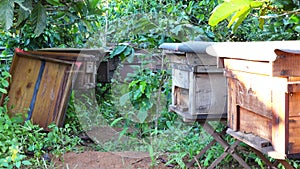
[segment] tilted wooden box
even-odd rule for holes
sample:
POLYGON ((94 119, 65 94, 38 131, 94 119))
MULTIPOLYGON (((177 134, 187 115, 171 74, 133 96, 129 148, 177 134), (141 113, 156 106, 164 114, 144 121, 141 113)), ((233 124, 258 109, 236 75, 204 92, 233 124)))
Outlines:
POLYGON ((261 42, 231 43, 217 44, 207 49, 208 53, 221 57, 220 63, 225 67, 225 73, 228 83, 228 124, 229 128, 235 131, 240 131, 246 133, 251 133, 264 139, 270 142, 274 149, 277 153, 289 156, 297 156, 300 152, 300 51, 293 51, 285 49, 300 49, 300 43, 299 42, 261 42), (280 47, 282 50, 275 49, 280 47))
MULTIPOLYGON (((75 66, 74 62, 71 62, 52 57, 46 57, 36 54, 32 54, 28 52, 20 51, 22 52, 15 52, 10 70, 11 77, 8 92, 9 99, 7 105, 9 108, 9 115, 22 114, 27 120, 31 120, 35 124, 37 124, 45 129, 52 123, 54 123, 59 126, 63 125, 65 113, 69 99, 71 89, 72 81, 74 74, 75 66)), ((3 103, 5 96, 3 96, 0 102, 3 103)))
POLYGON ((208 42, 185 42, 187 43, 171 44, 166 43, 160 46, 164 49, 164 54, 168 57, 172 68, 172 104, 169 106, 171 111, 173 111, 182 116, 185 122, 199 120, 217 120, 227 117, 226 112, 226 80, 223 74, 223 69, 217 68, 217 58, 211 56, 206 53, 205 48, 214 43, 208 42))

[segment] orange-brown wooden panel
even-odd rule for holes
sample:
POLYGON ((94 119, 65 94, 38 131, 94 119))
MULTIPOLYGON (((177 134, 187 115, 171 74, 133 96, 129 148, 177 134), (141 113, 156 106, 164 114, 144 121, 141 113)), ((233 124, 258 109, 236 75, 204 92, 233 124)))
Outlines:
POLYGON ((228 110, 227 111, 227 118, 228 122, 227 122, 229 126, 232 130, 237 131, 238 129, 238 120, 239 118, 237 113, 236 94, 236 84, 235 86, 236 80, 232 78, 228 78, 227 81, 228 86, 227 91, 228 92, 227 99, 228 104, 227 105, 228 110))
POLYGON ((288 103, 288 95, 285 91, 280 91, 280 82, 282 78, 278 78, 277 84, 273 85, 274 89, 272 91, 272 110, 273 114, 272 127, 272 144, 274 148, 274 150, 282 154, 286 154, 287 153, 288 141, 288 114, 289 110, 288 103))
POLYGON ((272 93, 271 89, 273 84, 272 77, 263 75, 249 73, 237 71, 226 70, 228 78, 234 78, 236 83, 232 83, 232 85, 236 85, 235 88, 234 92, 236 93, 236 105, 238 105, 257 114, 264 116, 271 119, 272 117, 272 111, 271 107, 272 97, 271 93, 272 93))
MULTIPOLYGON (((289 117, 298 116, 300 116, 300 92, 296 92, 298 93, 289 93, 289 117)), ((300 135, 300 130, 299 133, 300 135)))
POLYGON ((57 113, 59 113, 59 109, 62 105, 61 100, 63 96, 63 92, 68 92, 63 90, 62 85, 67 78, 64 77, 67 69, 69 65, 53 63, 51 62, 47 62, 45 66, 44 73, 43 73, 40 85, 39 90, 37 94, 35 105, 31 120, 36 124, 40 124, 40 126, 46 128, 49 124, 55 120, 54 118, 57 113))
POLYGON ((300 121, 300 117, 290 117, 289 120, 289 144, 288 153, 292 154, 296 153, 300 153, 300 121))
POLYGON ((299 78, 300 74, 300 70, 299 68, 300 62, 300 57, 298 56, 283 56, 285 55, 278 57, 273 63, 273 76, 298 76, 299 78))
POLYGON ((13 65, 18 65, 11 68, 11 73, 12 77, 10 85, 10 88, 8 92, 9 99, 8 106, 12 106, 15 107, 11 110, 9 112, 10 115, 14 115, 18 113, 23 113, 25 118, 26 116, 30 106, 32 95, 33 97, 34 89, 39 72, 41 64, 41 60, 35 60, 33 59, 15 55, 14 57, 17 57, 13 65))
POLYGON ((238 71, 247 72, 255 74, 271 75, 272 71, 272 64, 271 64, 268 62, 249 61, 246 60, 230 59, 224 59, 224 64, 226 69, 228 69, 238 71))
POLYGON ((241 107, 239 107, 239 115, 240 117, 239 121, 239 125, 240 131, 246 132, 247 133, 251 133, 255 135, 259 136, 267 140, 271 141, 272 137, 272 124, 271 120, 263 116, 257 114, 241 107))

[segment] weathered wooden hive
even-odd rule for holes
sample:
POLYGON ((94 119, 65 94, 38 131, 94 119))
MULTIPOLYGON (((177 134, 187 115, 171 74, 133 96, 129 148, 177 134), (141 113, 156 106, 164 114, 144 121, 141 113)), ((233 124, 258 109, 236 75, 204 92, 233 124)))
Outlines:
POLYGON ((160 48, 164 49, 164 53, 168 58, 172 68, 172 103, 170 106, 170 110, 182 116, 185 122, 199 120, 218 120, 227 117, 226 112, 226 80, 223 74, 223 68, 217 68, 217 58, 209 55, 205 52, 207 47, 215 43, 209 42, 186 42, 184 43, 165 43, 160 46, 160 48))
MULTIPOLYGON (((52 123, 54 123, 59 126, 63 125, 65 113, 69 99, 73 78, 77 69, 75 63, 71 61, 63 60, 60 58, 65 57, 62 53, 58 56, 47 57, 43 55, 30 53, 31 52, 17 51, 16 50, 10 70, 11 77, 8 92, 9 99, 7 105, 9 108, 8 113, 12 116, 18 114, 22 114, 27 120, 31 120, 35 124, 37 124, 45 129, 52 123)), ((5 100, 5 95, 1 99, 1 105, 5 100)), ((78 57, 76 53, 70 57, 74 58, 78 57)))
MULTIPOLYGON (((269 142, 275 152, 281 155, 289 157, 299 157, 300 151, 300 58, 300 41, 285 41, 280 42, 245 42, 219 43, 207 48, 207 53, 220 57, 220 66, 225 67, 225 75, 227 79, 228 103, 228 126, 233 131, 251 134, 269 142)), ((268 146, 268 144, 261 144, 254 147, 268 146)), ((251 144, 254 144, 255 140, 251 144)))

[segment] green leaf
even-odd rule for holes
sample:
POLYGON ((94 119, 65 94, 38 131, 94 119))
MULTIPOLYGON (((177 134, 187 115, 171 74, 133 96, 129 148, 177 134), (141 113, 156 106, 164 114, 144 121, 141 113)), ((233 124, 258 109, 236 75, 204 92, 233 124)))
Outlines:
POLYGON ((242 21, 244 20, 247 15, 248 15, 250 11, 250 7, 249 6, 245 6, 244 8, 234 14, 234 15, 231 19, 227 27, 230 28, 233 23, 239 21, 237 20, 241 20, 241 18, 243 18, 242 21))
POLYGON ((0 88, 0 93, 7 94, 7 90, 2 88, 0 88))
POLYGON ((66 13, 64 12, 60 12, 62 11, 59 12, 55 15, 53 15, 53 19, 56 20, 61 18, 65 16, 66 13))
POLYGON ((297 26, 293 29, 296 29, 294 30, 300 33, 300 26, 297 26))
POLYGON ((28 18, 32 10, 32 0, 26 0, 25 2, 21 3, 18 4, 22 7, 18 9, 18 17, 16 25, 18 27, 23 25, 25 20, 28 18))
POLYGON ((59 0, 46 0, 48 3, 54 6, 62 6, 64 5, 60 3, 59 0))
POLYGON ((249 11, 247 11, 241 15, 237 21, 236 22, 233 29, 233 31, 234 33, 240 24, 241 26, 241 24, 248 15, 250 13, 250 9, 247 10, 249 11))
POLYGON ((245 6, 245 7, 240 10, 241 11, 236 12, 232 18, 231 19, 228 25, 228 28, 232 26, 231 25, 235 22, 240 18, 246 14, 249 13, 250 9, 250 6, 245 6))
POLYGON ((114 126, 116 124, 120 121, 124 119, 124 117, 120 117, 116 119, 110 124, 110 126, 114 126))
POLYGON ((21 162, 19 161, 18 160, 15 164, 17 168, 20 168, 21 166, 21 162))
POLYGON ((253 8, 258 8, 262 7, 262 5, 266 2, 262 1, 253 1, 252 3, 251 1, 250 7, 253 8))
POLYGON ((26 160, 21 162, 23 163, 21 164, 28 166, 33 164, 29 161, 27 160, 26 160))
POLYGON ((43 5, 39 2, 35 7, 33 10, 31 17, 31 20, 34 27, 35 28, 34 33, 35 33, 37 37, 38 36, 42 33, 43 33, 43 32, 46 27, 46 21, 47 19, 46 10, 43 5))
POLYGON ((97 3, 98 4, 100 0, 89 0, 89 4, 90 3, 92 7, 97 7, 97 3))
POLYGON ((209 25, 211 26, 215 26, 220 22, 229 17, 234 13, 237 11, 242 9, 247 6, 251 6, 250 5, 252 1, 253 0, 228 0, 219 5, 214 9, 212 14, 209 19, 209 25))
POLYGON ((7 30, 11 28, 13 24, 14 8, 14 1, 10 0, 1 0, 0 3, 0 25, 1 25, 7 30))
POLYGON ((32 0, 14 0, 14 2, 18 4, 23 10, 29 12, 29 14, 32 10, 32 0))
POLYGON ((126 45, 121 45, 116 47, 115 47, 111 54, 110 53, 110 58, 112 58, 122 53, 127 47, 126 45))
POLYGON ((9 82, 7 80, 3 80, 2 83, 3 87, 8 87, 9 86, 9 82))

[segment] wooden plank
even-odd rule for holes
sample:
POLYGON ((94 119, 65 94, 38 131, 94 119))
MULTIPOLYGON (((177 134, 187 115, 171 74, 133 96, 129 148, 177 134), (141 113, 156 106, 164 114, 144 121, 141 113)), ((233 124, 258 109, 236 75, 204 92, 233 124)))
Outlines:
POLYGON ((228 134, 237 139, 243 141, 243 142, 251 147, 252 147, 269 156, 275 159, 280 159, 284 160, 286 159, 286 155, 285 154, 281 154, 275 151, 273 147, 271 146, 267 146, 268 144, 268 140, 266 140, 258 136, 252 135, 254 134, 239 132, 241 131, 233 131, 231 128, 227 129, 227 134, 228 134), (263 146, 261 146, 261 144, 266 145, 265 147, 263 146))
POLYGON ((271 119, 272 117, 272 113, 271 104, 272 100, 271 96, 272 90, 271 88, 273 81, 272 77, 268 76, 249 73, 243 72, 238 71, 226 70, 226 75, 229 79, 232 78, 236 78, 235 83, 230 84, 232 85, 236 85, 235 88, 235 92, 234 90, 236 97, 236 102, 235 104, 246 109, 271 119))
POLYGON ((70 65, 54 64, 56 63, 47 62, 45 66, 44 72, 42 76, 40 87, 36 97, 35 107, 34 108, 31 120, 32 120, 34 124, 39 124, 42 128, 47 128, 47 124, 48 125, 55 120, 54 116, 55 117, 59 114, 60 106, 62 106, 61 99, 62 101, 63 93, 67 92, 69 91, 62 90, 63 88, 64 82, 67 78, 64 78, 65 74, 66 71, 69 66, 70 65))
POLYGON ((54 118, 55 123, 59 126, 62 127, 63 123, 64 123, 65 113, 67 111, 68 103, 71 93, 72 85, 72 80, 75 74, 74 73, 75 68, 76 70, 76 66, 73 64, 72 66, 68 66, 65 73, 63 81, 64 82, 61 87, 60 90, 62 97, 61 102, 60 100, 61 105, 59 108, 58 112, 54 118))
POLYGON ((299 133, 300 129, 300 117, 289 117, 289 134, 288 149, 288 153, 291 154, 299 153, 300 151, 300 137, 299 133))
POLYGON ((216 66, 217 64, 217 57, 213 57, 213 56, 207 54, 193 53, 186 53, 187 63, 189 65, 212 65, 216 66))
POLYGON ((239 126, 238 122, 239 122, 238 118, 239 119, 237 110, 238 110, 236 102, 237 97, 236 86, 236 80, 232 78, 228 78, 227 81, 228 85, 227 92, 228 92, 227 99, 227 105, 228 111, 227 109, 228 116, 227 114, 228 126, 231 128, 235 131, 237 131, 239 126))
POLYGON ((190 73, 186 71, 182 71, 177 69, 172 69, 172 83, 176 86, 187 89, 189 89, 190 85, 189 87, 190 79, 190 73))
POLYGON ((10 74, 11 72, 12 78, 10 83, 10 87, 8 91, 9 102, 8 103, 8 107, 14 107, 13 109, 9 111, 9 115, 14 115, 20 113, 21 113, 25 116, 26 116, 30 106, 32 96, 33 96, 35 86, 41 64, 41 61, 15 55, 14 58, 16 58, 13 63, 11 69, 10 74))
MULTIPOLYGON (((273 84, 274 89, 272 91, 272 101, 273 99, 272 106, 273 117, 272 124, 272 144, 274 148, 274 150, 282 154, 287 154, 288 142, 289 133, 287 132, 289 131, 288 120, 289 115, 288 114, 289 111, 288 102, 289 97, 287 93, 282 91, 279 87, 280 85, 280 80, 283 78, 278 78, 278 85, 275 83, 273 84)), ((275 79, 274 78, 274 83, 275 81, 275 79)))
POLYGON ((239 112, 240 110, 240 117, 239 122, 240 126, 239 127, 240 131, 246 132, 247 133, 251 133, 255 135, 259 136, 269 141, 273 140, 272 139, 272 134, 271 136, 272 130, 272 122, 270 119, 260 115, 256 113, 240 107, 239 112))
POLYGON ((288 82, 300 82, 300 77, 293 77, 289 76, 291 77, 287 77, 288 82))
POLYGON ((199 104, 196 101, 196 91, 197 93, 196 84, 196 77, 194 73, 193 72, 189 72, 189 82, 188 80, 189 88, 189 95, 188 106, 190 114, 194 115, 196 111, 196 104, 199 104))
POLYGON ((227 101, 226 78, 222 75, 224 74, 208 73, 196 73, 195 84, 196 89, 194 94, 195 96, 195 114, 203 114, 201 113, 210 114, 222 114, 227 112, 227 101))
POLYGON ((298 93, 289 93, 289 117, 295 117, 293 116, 300 117, 300 92, 296 92, 298 93))
POLYGON ((285 76, 283 77, 294 76, 300 76, 300 71, 299 67, 300 63, 300 58, 299 56, 287 55, 281 55, 283 56, 279 56, 272 64, 273 70, 273 76, 277 76, 280 77, 285 76))
POLYGON ((188 63, 186 57, 185 53, 181 54, 169 53, 166 55, 169 60, 170 64, 171 63, 187 64, 188 63))
POLYGON ((100 56, 100 54, 94 53, 81 53, 80 51, 74 52, 76 53, 71 53, 71 51, 63 50, 59 51, 29 51, 25 53, 36 55, 39 56, 43 56, 55 59, 70 61, 85 61, 88 59, 91 61, 97 62, 95 61, 101 61, 99 60, 103 58, 98 57, 100 56))
POLYGON ((271 62, 265 62, 251 61, 235 59, 226 59, 225 57, 224 62, 224 64, 226 69, 238 71, 247 72, 255 74, 270 75, 272 74, 272 64, 269 63, 271 62))

